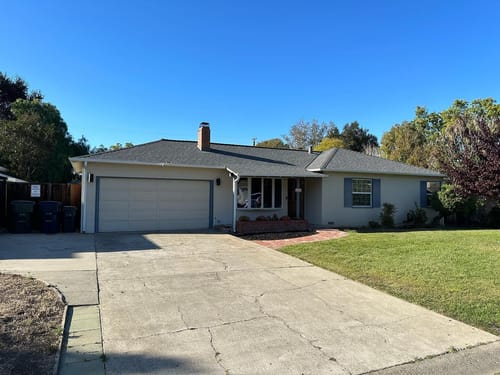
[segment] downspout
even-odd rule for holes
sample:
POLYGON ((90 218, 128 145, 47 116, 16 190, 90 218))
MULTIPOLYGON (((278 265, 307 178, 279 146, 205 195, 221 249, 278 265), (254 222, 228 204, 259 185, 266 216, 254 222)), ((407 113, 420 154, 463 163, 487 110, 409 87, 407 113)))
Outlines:
POLYGON ((237 203, 238 187, 238 183, 240 179, 240 176, 236 174, 231 173, 231 175, 233 179, 233 219, 232 228, 233 232, 236 232, 236 219, 237 203))
POLYGON ((81 231, 82 233, 86 233, 86 206, 87 184, 88 180, 87 165, 87 161, 85 161, 84 164, 82 172, 82 181, 81 202, 81 231))

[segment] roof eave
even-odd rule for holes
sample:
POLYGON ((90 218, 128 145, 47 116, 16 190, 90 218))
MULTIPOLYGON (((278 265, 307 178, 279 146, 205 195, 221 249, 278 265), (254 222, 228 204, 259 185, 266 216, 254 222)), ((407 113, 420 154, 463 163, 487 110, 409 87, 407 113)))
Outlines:
POLYGON ((192 165, 182 164, 177 164, 166 162, 159 163, 147 162, 133 161, 111 160, 107 160, 87 158, 77 158, 69 158, 70 162, 77 173, 80 173, 84 162, 89 162, 103 164, 113 164, 126 165, 145 166, 168 167, 198 168, 207 169, 220 169, 224 170, 227 167, 221 166, 192 165))
POLYGON ((310 170, 313 171, 319 171, 325 173, 333 172, 334 173, 352 173, 373 174, 392 175, 411 176, 432 177, 436 177, 443 178, 447 176, 438 172, 434 173, 421 173, 413 172, 415 173, 407 172, 384 171, 362 170, 353 170, 331 169, 322 169, 320 170, 310 170))

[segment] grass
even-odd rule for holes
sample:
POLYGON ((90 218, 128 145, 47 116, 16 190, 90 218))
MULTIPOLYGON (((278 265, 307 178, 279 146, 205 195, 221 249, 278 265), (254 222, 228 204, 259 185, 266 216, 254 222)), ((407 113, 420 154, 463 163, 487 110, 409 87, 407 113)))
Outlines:
POLYGON ((500 230, 428 230, 421 231, 364 233, 352 232, 347 237, 326 241, 289 246, 281 249, 281 251, 409 301, 500 336, 500 230))

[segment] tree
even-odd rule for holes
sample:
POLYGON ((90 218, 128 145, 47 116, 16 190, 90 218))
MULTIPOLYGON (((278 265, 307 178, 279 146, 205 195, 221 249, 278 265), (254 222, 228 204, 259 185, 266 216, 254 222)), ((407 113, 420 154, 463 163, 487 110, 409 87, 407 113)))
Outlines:
MULTIPOLYGON (((89 154, 90 146, 87 139, 83 136, 75 141, 68 131, 68 127, 62 118, 60 113, 54 105, 43 102, 43 95, 38 91, 29 91, 27 83, 23 79, 18 77, 14 79, 8 77, 4 73, 0 73, 0 164, 4 165, 16 176, 30 181, 49 182, 65 182, 72 179, 72 170, 68 157, 89 154)), ((124 145, 118 144, 112 147, 132 147, 131 142, 124 145)))
POLYGON ((311 122, 300 121, 291 127, 289 134, 282 136, 291 149, 306 149, 310 146, 317 146, 323 139, 327 133, 335 134, 336 127, 333 122, 327 123, 329 124, 323 123, 319 124, 318 121, 313 119, 311 122))
POLYGON ((0 154, 11 172, 18 177, 31 181, 38 181, 61 182, 71 178, 71 171, 68 159, 72 139, 67 130, 67 126, 61 117, 59 112, 53 105, 36 100, 31 100, 18 99, 10 108, 15 119, 0 121, 0 154))
POLYGON ((425 132, 418 128, 414 121, 410 122, 403 121, 403 123, 394 125, 388 132, 385 132, 382 138, 381 147, 382 154, 388 159, 426 168, 430 166, 428 138, 426 136, 425 132))
POLYGON ((425 107, 417 106, 414 119, 410 121, 404 121, 400 124, 394 125, 389 131, 384 133, 381 144, 381 151, 384 157, 393 160, 425 168, 437 168, 436 162, 433 158, 433 141, 441 131, 444 125, 443 115, 440 113, 429 113, 425 107))
POLYGON ((455 119, 452 123, 446 123, 440 135, 435 142, 435 154, 439 167, 450 179, 460 195, 464 197, 475 196, 500 202, 500 107, 498 111, 477 111, 476 104, 481 105, 476 102, 475 104, 454 115, 455 119))
POLYGON ((28 86, 26 82, 19 77, 12 79, 0 71, 0 120, 7 119, 13 119, 13 115, 11 111, 11 106, 17 99, 33 100, 37 99, 40 100, 44 98, 39 91, 28 92, 28 86))
POLYGON ((133 144, 129 142, 126 142, 123 146, 121 143, 117 143, 113 145, 112 144, 109 148, 110 151, 122 150, 121 149, 133 147, 133 144))
POLYGON ((336 148, 345 148, 345 146, 342 140, 338 137, 331 138, 329 137, 325 137, 315 148, 314 146, 314 151, 325 151, 329 149, 336 148))
POLYGON ((265 140, 256 144, 256 147, 263 147, 272 148, 285 149, 289 148, 287 144, 286 144, 279 138, 271 138, 273 139, 265 140))
POLYGON ((369 133, 367 129, 362 128, 356 120, 344 126, 342 131, 340 137, 344 143, 346 148, 353 151, 362 152, 366 146, 378 146, 378 142, 376 136, 369 133))
POLYGON ((115 151, 127 148, 134 147, 133 143, 129 142, 126 142, 123 146, 122 144, 118 142, 118 143, 111 145, 107 147, 102 144, 98 145, 100 146, 95 147, 88 152, 86 153, 94 153, 92 154, 111 151, 115 151))

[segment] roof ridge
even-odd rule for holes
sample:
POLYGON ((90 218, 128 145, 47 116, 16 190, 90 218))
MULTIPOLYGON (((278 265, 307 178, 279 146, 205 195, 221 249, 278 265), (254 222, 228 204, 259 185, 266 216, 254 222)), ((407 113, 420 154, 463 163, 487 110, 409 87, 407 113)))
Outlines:
MULTIPOLYGON (((260 146, 247 145, 230 143, 212 142, 211 141, 211 145, 231 146, 234 147, 256 148, 263 149, 279 150, 288 151, 293 151, 305 153, 308 153, 308 150, 303 149, 283 148, 260 146)), ((181 140, 167 139, 163 138, 158 141, 178 142, 191 143, 195 143, 198 141, 186 140, 181 140)), ((318 152, 314 152, 312 153, 316 153, 318 152)))
POLYGON ((339 149, 337 148, 333 148, 330 150, 334 150, 331 152, 331 156, 327 157, 327 160, 322 164, 321 169, 327 168, 326 167, 331 161, 337 153, 339 149))
POLYGON ((370 155, 362 152, 350 150, 348 149, 343 149, 341 150, 352 152, 350 153, 355 153, 363 155, 363 156, 372 158, 377 159, 381 159, 381 160, 396 164, 407 166, 420 169, 427 170, 435 172, 435 171, 431 169, 413 165, 413 164, 406 163, 399 161, 393 160, 380 156, 370 155))
POLYGON ((159 139, 161 140, 152 141, 140 144, 122 148, 104 151, 94 153, 90 153, 79 157, 83 157, 99 155, 108 154, 116 152, 125 150, 139 147, 147 145, 161 142, 164 139, 159 139))

